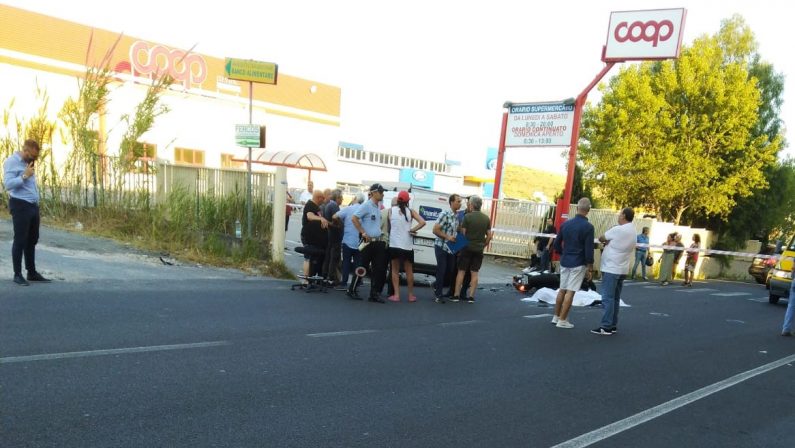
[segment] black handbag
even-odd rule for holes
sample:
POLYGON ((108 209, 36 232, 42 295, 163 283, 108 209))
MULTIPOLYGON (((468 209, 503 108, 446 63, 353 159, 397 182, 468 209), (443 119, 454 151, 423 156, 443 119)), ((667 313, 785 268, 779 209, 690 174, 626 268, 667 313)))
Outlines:
POLYGON ((649 253, 646 258, 645 262, 646 266, 653 266, 654 262, 652 255, 649 253))

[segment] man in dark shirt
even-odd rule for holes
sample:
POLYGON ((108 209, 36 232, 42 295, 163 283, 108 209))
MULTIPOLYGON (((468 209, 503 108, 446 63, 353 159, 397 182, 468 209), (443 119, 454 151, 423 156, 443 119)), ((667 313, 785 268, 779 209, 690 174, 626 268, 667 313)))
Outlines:
POLYGON ((329 200, 325 204, 323 211, 323 217, 329 222, 328 231, 328 238, 325 257, 323 265, 323 275, 329 285, 336 285, 337 281, 337 275, 340 259, 343 230, 341 221, 333 219, 334 215, 340 211, 339 205, 342 200, 342 193, 340 189, 336 189, 331 192, 329 200))
POLYGON ((304 275, 309 276, 319 273, 320 264, 310 263, 310 260, 323 259, 323 254, 318 257, 317 253, 324 254, 328 239, 326 229, 329 223, 321 214, 319 206, 323 204, 324 198, 323 192, 319 190, 314 190, 311 200, 307 201, 303 209, 301 237, 301 242, 308 253, 304 253, 304 275))
POLYGON ((461 293, 466 271, 471 272, 471 289, 469 295, 466 299, 470 304, 475 302, 474 296, 477 289, 478 279, 478 273, 483 261, 483 253, 485 248, 490 242, 492 238, 491 223, 489 217, 480 211, 482 206, 482 199, 478 196, 471 196, 469 202, 473 211, 466 214, 461 225, 462 231, 468 241, 467 246, 462 250, 458 264, 458 272, 456 280, 455 296, 462 300, 461 293))
POLYGON ((568 321, 568 316, 575 292, 580 289, 584 278, 591 281, 594 258, 594 226, 588 222, 587 216, 591 207, 589 198, 581 198, 577 204, 577 214, 571 219, 564 222, 554 242, 555 250, 561 254, 560 265, 560 288, 556 299, 555 312, 552 322, 559 328, 571 328, 575 326, 568 321))

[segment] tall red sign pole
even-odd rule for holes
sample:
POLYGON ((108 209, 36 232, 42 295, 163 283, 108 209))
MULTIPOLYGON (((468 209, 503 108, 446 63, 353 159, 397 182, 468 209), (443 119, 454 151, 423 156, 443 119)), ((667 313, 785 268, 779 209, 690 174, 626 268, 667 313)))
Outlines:
POLYGON ((503 107, 507 109, 503 113, 500 139, 499 143, 495 179, 492 200, 493 198, 490 214, 492 228, 496 226, 497 207, 501 185, 501 179, 502 175, 505 151, 505 145, 508 117, 511 102, 506 102, 503 107))
POLYGON ((617 62, 607 62, 604 68, 600 71, 589 85, 576 97, 573 121, 573 127, 571 136, 568 165, 568 171, 566 185, 562 201, 558 201, 556 211, 555 226, 558 230, 563 221, 568 218, 568 212, 570 207, 573 184, 576 162, 576 158, 582 112, 584 107, 587 96, 590 91, 607 73, 617 62))

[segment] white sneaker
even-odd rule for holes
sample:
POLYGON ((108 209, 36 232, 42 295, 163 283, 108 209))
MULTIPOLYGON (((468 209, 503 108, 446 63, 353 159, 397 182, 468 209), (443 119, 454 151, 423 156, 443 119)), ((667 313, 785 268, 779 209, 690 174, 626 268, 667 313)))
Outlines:
POLYGON ((551 321, 552 324, 557 324, 559 321, 559 316, 553 316, 552 320, 551 321))
POLYGON ((566 320, 559 320, 556 325, 556 327, 560 328, 564 328, 569 329, 574 327, 575 326, 566 320))

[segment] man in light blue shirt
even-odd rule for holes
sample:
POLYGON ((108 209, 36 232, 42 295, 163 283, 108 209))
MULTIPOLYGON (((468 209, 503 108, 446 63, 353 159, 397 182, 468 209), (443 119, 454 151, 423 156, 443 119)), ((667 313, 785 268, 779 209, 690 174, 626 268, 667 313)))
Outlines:
POLYGON ((9 194, 9 208, 12 218, 14 233, 12 248, 12 263, 14 271, 14 283, 23 286, 29 286, 29 281, 44 282, 50 281, 36 271, 35 260, 35 247, 39 238, 40 219, 39 208, 39 194, 37 188, 35 174, 35 162, 39 156, 40 148, 37 142, 29 139, 24 142, 22 151, 14 152, 4 163, 4 185, 9 194), (27 272, 27 280, 21 275, 21 264, 23 253, 27 272))
MULTIPOLYGON (((369 302, 385 303, 379 294, 383 288, 386 272, 386 243, 380 239, 381 235, 381 221, 380 204, 383 199, 384 187, 377 183, 370 187, 370 199, 360 206, 353 215, 352 222, 360 235, 362 242, 366 244, 360 251, 360 265, 369 271, 371 281, 369 297, 369 302)), ((356 300, 361 300, 356 290, 360 282, 358 276, 351 284, 348 290, 349 297, 356 300)))
POLYGON ((353 214, 359 209, 365 198, 363 193, 358 193, 354 199, 352 204, 342 209, 333 216, 334 220, 339 220, 342 224, 343 231, 342 248, 342 276, 340 285, 334 289, 347 291, 348 287, 348 281, 352 268, 359 265, 359 233, 352 221, 353 214))

